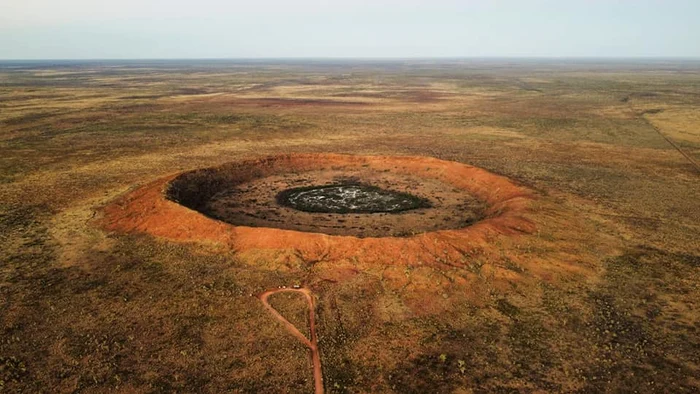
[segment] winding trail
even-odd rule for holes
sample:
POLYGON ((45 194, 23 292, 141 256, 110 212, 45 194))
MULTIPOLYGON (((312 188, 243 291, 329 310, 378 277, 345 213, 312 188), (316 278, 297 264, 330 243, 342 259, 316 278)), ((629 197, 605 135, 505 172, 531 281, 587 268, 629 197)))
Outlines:
POLYGON ((277 289, 269 290, 259 295, 260 299, 268 310, 280 321, 284 324, 288 331, 311 350, 311 354, 315 384, 315 394, 323 394, 324 390, 320 356, 315 329, 315 303, 311 291, 305 288, 294 289, 294 288, 277 289), (304 295, 309 305, 309 316, 310 338, 308 338, 302 333, 290 322, 269 304, 268 299, 271 295, 282 292, 297 292, 304 295))

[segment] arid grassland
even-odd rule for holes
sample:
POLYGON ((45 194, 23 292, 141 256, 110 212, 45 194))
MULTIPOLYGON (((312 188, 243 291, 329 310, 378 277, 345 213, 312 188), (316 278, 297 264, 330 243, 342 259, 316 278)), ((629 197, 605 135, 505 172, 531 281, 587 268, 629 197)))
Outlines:
MULTIPOLYGON (((295 393, 315 391, 309 348, 289 334, 256 296, 281 286, 305 286, 316 299, 315 321, 326 393, 654 392, 693 393, 700 388, 700 61, 513 61, 477 60, 389 62, 309 61, 88 62, 0 62, 0 392, 186 392, 295 393), (429 262, 369 261, 362 256, 338 259, 321 244, 313 255, 289 248, 242 250, 213 242, 180 242, 139 231, 110 231, 102 225, 103 208, 122 196, 153 181, 185 171, 284 153, 425 156, 472 165, 506 178, 534 195, 528 215, 534 232, 495 235, 476 247, 435 257, 429 262)), ((309 331, 307 301, 293 292, 270 295, 270 304, 303 332, 309 331)))

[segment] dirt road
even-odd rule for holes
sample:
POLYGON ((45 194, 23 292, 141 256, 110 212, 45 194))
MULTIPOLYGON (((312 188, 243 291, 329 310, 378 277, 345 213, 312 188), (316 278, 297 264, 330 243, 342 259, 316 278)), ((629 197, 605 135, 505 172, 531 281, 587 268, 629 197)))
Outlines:
POLYGON ((315 384, 315 394, 323 394, 324 390, 322 373, 320 355, 318 349, 316 332, 315 331, 315 316, 314 312, 315 308, 314 300, 311 291, 305 288, 293 289, 295 288, 283 288, 266 291, 259 296, 264 305, 276 318, 284 324, 288 331, 308 347, 311 351, 315 384), (269 304, 268 299, 271 295, 281 292, 297 292, 304 295, 309 305, 309 318, 310 338, 308 338, 302 333, 290 322, 269 304))

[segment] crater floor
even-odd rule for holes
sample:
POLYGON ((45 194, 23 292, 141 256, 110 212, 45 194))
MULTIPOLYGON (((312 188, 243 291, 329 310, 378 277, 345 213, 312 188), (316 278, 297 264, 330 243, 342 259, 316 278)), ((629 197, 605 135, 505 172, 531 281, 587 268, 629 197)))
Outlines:
POLYGON ((292 172, 272 175, 228 188, 212 196, 200 210, 206 215, 234 225, 256 227, 269 227, 308 232, 365 237, 408 236, 431 231, 463 228, 483 218, 485 204, 467 192, 441 181, 388 171, 380 171, 370 168, 349 168, 341 170, 326 169, 297 173, 292 172), (364 193, 358 195, 360 182, 365 186, 364 193), (322 187, 335 184, 334 189, 322 187))

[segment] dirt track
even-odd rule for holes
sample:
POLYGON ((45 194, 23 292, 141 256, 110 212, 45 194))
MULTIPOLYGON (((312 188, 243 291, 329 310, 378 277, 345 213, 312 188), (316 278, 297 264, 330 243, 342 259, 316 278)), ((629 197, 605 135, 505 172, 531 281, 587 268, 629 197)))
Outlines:
POLYGON ((320 356, 317 343, 317 338, 315 330, 315 316, 314 312, 315 306, 313 297, 309 289, 303 288, 298 289, 288 288, 270 290, 263 293, 259 296, 264 305, 276 318, 284 324, 288 331, 310 349, 312 360, 316 394, 323 394, 324 390, 322 373, 320 356), (309 309, 309 317, 310 339, 303 334, 289 321, 270 305, 268 299, 271 295, 282 292, 297 292, 303 294, 308 303, 309 309))

